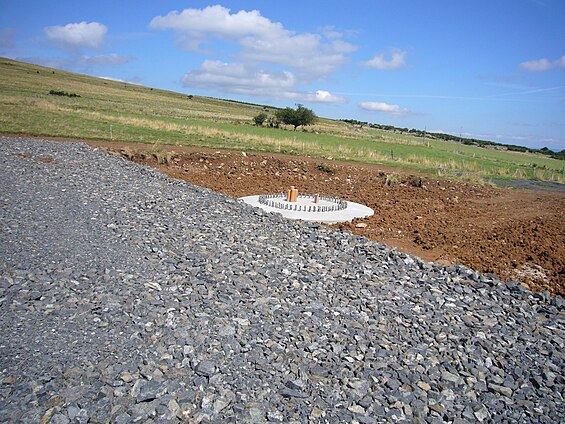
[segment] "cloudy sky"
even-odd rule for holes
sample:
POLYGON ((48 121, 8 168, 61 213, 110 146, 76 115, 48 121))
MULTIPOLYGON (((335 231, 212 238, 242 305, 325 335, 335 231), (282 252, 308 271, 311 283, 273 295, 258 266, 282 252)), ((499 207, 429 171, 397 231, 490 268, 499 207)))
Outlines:
POLYGON ((0 0, 0 56, 92 75, 117 79, 181 92, 281 106, 307 105, 320 116, 352 119, 448 133, 534 147, 565 148, 565 0, 418 0, 230 1, 219 2, 150 0, 118 1, 44 0, 40 1, 0 0))

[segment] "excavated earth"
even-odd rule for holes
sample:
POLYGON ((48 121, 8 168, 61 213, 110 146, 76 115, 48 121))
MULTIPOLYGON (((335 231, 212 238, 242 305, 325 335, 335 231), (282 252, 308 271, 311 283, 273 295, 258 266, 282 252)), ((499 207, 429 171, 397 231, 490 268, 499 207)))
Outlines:
POLYGON ((341 163, 315 158, 276 155, 246 154, 235 152, 175 148, 176 152, 139 150, 139 145, 114 145, 109 149, 135 161, 157 167, 168 175, 236 197, 258 194, 285 192, 289 186, 294 185, 304 192, 325 194, 364 204, 375 210, 375 216, 336 226, 373 240, 385 243, 427 260, 446 265, 463 264, 484 273, 494 273, 504 281, 518 281, 533 290, 565 295, 565 187, 549 190, 538 184, 537 190, 521 190, 417 176, 378 166, 341 163))

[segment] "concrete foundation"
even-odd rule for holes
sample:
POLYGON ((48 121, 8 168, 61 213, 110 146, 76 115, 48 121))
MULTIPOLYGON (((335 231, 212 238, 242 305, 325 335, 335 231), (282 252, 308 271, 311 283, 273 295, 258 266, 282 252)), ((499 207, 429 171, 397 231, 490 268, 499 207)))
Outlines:
POLYGON ((358 203, 346 201, 340 201, 346 203, 346 207, 339 210, 330 210, 335 203, 323 199, 323 197, 316 198, 312 196, 299 196, 295 201, 291 202, 287 201, 287 196, 276 198, 276 202, 269 201, 267 205, 263 200, 260 203, 260 197, 265 196, 243 196, 239 199, 252 206, 258 207, 268 212, 281 213, 285 218, 324 223, 350 222, 355 218, 362 218, 374 215, 373 209, 358 203), (329 209, 326 211, 319 211, 324 209, 329 209))

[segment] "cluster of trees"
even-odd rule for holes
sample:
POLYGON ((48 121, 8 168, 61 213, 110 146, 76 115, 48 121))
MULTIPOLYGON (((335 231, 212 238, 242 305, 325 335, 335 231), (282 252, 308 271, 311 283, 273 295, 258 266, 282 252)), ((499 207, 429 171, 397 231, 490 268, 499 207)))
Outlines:
POLYGON ((369 123, 365 121, 362 121, 350 119, 344 119, 341 121, 348 123, 353 126, 355 127, 359 127, 361 130, 365 125, 369 125, 369 123))
POLYGON ((294 131, 300 126, 304 127, 313 124, 317 118, 316 114, 310 109, 307 108, 300 104, 297 104, 296 110, 289 107, 283 109, 279 109, 275 111, 274 115, 269 115, 265 112, 261 112, 253 118, 255 125, 261 126, 266 122, 269 127, 279 128, 280 124, 293 125, 294 131))
POLYGON ((471 138, 465 138, 449 134, 441 133, 432 133, 415 129, 401 128, 389 125, 376 124, 349 119, 342 119, 342 121, 354 126, 362 128, 366 125, 371 128, 396 132, 396 133, 409 134, 418 137, 425 137, 433 139, 437 139, 447 141, 459 142, 466 145, 472 145, 485 148, 489 147, 500 148, 512 151, 536 153, 544 154, 556 159, 565 160, 565 149, 558 152, 553 151, 546 147, 539 149, 534 149, 523 146, 499 143, 490 141, 471 138))
POLYGON ((541 149, 540 148, 539 152, 550 156, 555 159, 564 160, 565 160, 565 148, 560 151, 556 152, 546 147, 545 147, 541 149))

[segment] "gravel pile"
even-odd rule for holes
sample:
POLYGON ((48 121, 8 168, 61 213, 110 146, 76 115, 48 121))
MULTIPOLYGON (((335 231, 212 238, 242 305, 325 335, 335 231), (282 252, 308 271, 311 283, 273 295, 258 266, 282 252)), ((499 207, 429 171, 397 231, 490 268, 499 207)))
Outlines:
POLYGON ((159 172, 77 143, 63 143, 0 137, 0 422, 84 423, 89 422, 359 422, 557 422, 565 420, 563 365, 565 348, 563 299, 529 292, 516 284, 502 284, 494 275, 482 275, 462 266, 440 267, 374 242, 313 224, 294 222, 250 207, 234 199, 166 177, 159 172))

